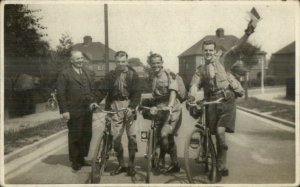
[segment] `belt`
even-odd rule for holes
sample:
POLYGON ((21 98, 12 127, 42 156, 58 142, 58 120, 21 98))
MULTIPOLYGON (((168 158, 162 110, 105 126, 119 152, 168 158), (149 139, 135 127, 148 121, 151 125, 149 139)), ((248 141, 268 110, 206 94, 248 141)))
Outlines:
POLYGON ((126 96, 116 96, 115 95, 114 100, 121 101, 129 100, 130 99, 126 96))
POLYGON ((169 95, 165 96, 163 96, 155 98, 154 99, 155 103, 160 103, 169 101, 169 95))
POLYGON ((225 97, 226 95, 226 91, 229 91, 230 90, 228 86, 227 88, 223 89, 219 89, 215 91, 210 91, 209 94, 210 98, 218 99, 222 97, 225 97))

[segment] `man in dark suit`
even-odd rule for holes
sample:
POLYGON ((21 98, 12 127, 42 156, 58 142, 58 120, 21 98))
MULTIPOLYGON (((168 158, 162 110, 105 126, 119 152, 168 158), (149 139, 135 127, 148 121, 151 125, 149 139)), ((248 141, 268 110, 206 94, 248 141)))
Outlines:
POLYGON ((70 59, 71 65, 63 70, 59 75, 57 81, 57 96, 59 104, 59 108, 63 119, 67 122, 69 132, 68 136, 69 154, 69 158, 72 163, 73 170, 80 170, 80 167, 90 165, 86 163, 84 158, 88 155, 90 143, 92 135, 92 113, 89 109, 89 105, 93 99, 93 73, 85 68, 83 67, 84 59, 83 54, 79 51, 72 51, 70 59))

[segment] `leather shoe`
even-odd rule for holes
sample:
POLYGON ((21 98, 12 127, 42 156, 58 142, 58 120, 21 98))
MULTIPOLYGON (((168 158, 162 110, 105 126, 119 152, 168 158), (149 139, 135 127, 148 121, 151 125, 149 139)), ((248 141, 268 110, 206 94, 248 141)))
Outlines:
POLYGON ((180 168, 178 164, 176 164, 172 163, 167 169, 165 172, 166 173, 175 173, 180 172, 180 168))
POLYGON ((128 167, 127 174, 129 176, 134 177, 136 173, 135 168, 133 167, 128 167))
POLYGON ((77 163, 73 162, 72 165, 72 169, 75 171, 77 171, 81 169, 81 166, 77 163))
POLYGON ((229 174, 229 170, 226 168, 222 168, 224 169, 219 170, 219 173, 223 176, 228 176, 229 174))
POLYGON ((114 171, 110 173, 112 176, 117 175, 123 172, 126 172, 126 167, 122 166, 119 165, 114 171))
POLYGON ((85 161, 79 164, 82 166, 91 166, 91 164, 85 161))
POLYGON ((80 166, 91 166, 91 164, 87 162, 84 158, 80 158, 82 159, 79 159, 78 164, 79 162, 80 166))

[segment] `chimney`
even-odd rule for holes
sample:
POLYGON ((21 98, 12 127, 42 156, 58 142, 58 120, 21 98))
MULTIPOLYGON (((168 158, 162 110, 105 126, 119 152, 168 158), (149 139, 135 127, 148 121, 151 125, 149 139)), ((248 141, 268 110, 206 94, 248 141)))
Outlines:
POLYGON ((87 35, 88 36, 84 36, 83 41, 83 45, 88 46, 92 43, 92 37, 87 35))
POLYGON ((216 36, 220 38, 224 38, 224 29, 222 28, 218 28, 216 31, 216 36))

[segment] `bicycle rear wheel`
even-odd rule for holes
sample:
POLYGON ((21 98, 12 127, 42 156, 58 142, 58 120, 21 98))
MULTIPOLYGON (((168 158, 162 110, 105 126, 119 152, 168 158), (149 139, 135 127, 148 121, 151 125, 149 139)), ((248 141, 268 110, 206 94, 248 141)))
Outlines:
POLYGON ((153 135, 154 135, 152 130, 149 130, 148 132, 148 136, 149 138, 147 144, 147 168, 146 183, 150 183, 150 176, 152 168, 152 160, 153 144, 153 135))
POLYGON ((98 139, 96 149, 95 149, 92 161, 91 179, 91 183, 96 184, 100 183, 101 181, 101 177, 103 173, 107 163, 108 157, 108 153, 106 141, 107 141, 107 135, 104 133, 102 131, 98 139))
MULTIPOLYGON (((187 177, 189 182, 192 183, 207 183, 207 177, 206 169, 214 168, 214 166, 206 167, 210 164, 207 164, 209 160, 208 158, 211 157, 211 150, 206 151, 206 136, 204 130, 199 128, 195 128, 190 134, 186 140, 185 144, 184 153, 184 158, 187 177)), ((213 157, 214 161, 216 159, 214 155, 213 157)), ((216 163, 214 162, 209 162, 212 163, 216 163)))

